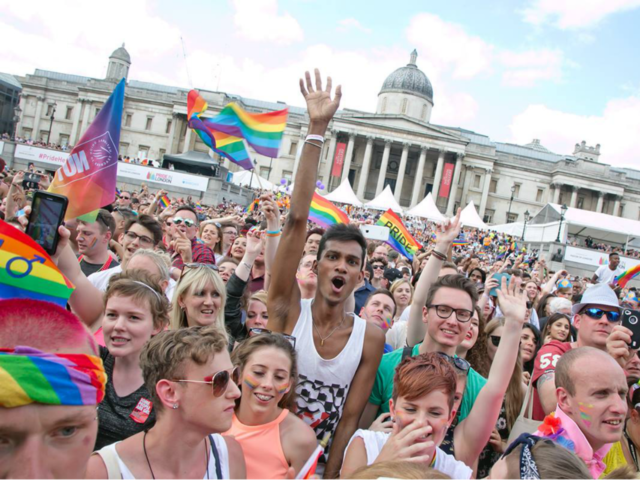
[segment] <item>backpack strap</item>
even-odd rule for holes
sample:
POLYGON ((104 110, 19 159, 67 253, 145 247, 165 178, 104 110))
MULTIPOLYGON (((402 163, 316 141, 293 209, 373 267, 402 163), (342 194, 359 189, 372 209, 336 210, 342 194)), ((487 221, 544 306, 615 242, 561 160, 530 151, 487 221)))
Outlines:
POLYGON ((112 448, 104 448, 95 452, 92 454, 100 456, 107 470, 108 478, 111 479, 123 479, 117 455, 115 451, 115 446, 112 448))
POLYGON ((401 362, 406 358, 412 356, 412 353, 413 347, 409 346, 405 346, 403 349, 402 353, 401 362))

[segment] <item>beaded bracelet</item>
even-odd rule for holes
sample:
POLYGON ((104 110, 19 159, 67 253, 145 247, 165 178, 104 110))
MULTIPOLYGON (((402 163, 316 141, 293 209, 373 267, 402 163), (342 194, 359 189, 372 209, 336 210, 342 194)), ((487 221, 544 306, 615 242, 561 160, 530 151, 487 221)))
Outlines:
POLYGON ((446 255, 442 253, 435 250, 434 249, 431 253, 438 259, 442 261, 446 261, 447 257, 446 255))

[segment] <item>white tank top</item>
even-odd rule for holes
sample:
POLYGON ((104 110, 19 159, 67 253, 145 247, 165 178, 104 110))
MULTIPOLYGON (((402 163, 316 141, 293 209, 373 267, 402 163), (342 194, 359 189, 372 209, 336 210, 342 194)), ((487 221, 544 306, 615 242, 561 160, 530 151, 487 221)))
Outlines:
MULTIPOLYGON (((298 367, 299 377, 296 391, 297 415, 313 428, 319 441, 329 432, 333 436, 342 413, 353 378, 361 361, 366 327, 366 321, 355 315, 352 332, 346 345, 340 353, 332 359, 324 359, 318 354, 313 339, 313 322, 311 310, 313 299, 301 300, 301 313, 292 334, 296 339, 296 349, 298 356, 298 367)), ((321 457, 321 463, 325 463, 325 459, 321 457)))
MULTIPOLYGON (((218 452, 220 463, 220 469, 222 474, 222 478, 226 479, 230 479, 229 462, 229 455, 226 443, 223 437, 218 434, 213 434, 208 438, 213 439, 213 443, 218 452)), ((135 477, 119 456, 116 449, 116 445, 121 442, 117 442, 107 446, 96 452, 96 454, 100 455, 106 463, 105 456, 116 457, 120 471, 121 478, 125 480, 135 480, 135 477)), ((213 479, 217 478, 216 473, 216 463, 215 456, 210 448, 209 456, 208 469, 202 479, 213 479)))

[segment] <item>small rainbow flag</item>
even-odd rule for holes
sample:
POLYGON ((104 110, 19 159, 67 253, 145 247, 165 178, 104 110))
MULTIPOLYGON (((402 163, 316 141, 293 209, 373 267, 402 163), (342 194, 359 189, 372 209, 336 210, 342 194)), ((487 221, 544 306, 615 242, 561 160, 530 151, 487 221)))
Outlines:
POLYGON ((167 195, 163 195, 159 200, 159 202, 158 202, 163 208, 167 208, 170 204, 170 200, 167 195))
POLYGON ((121 192, 116 186, 115 191, 116 195, 119 197, 121 196, 121 192))
POLYGON ((614 285, 618 284, 621 288, 625 288, 628 282, 635 277, 640 273, 640 264, 636 266, 628 269, 616 277, 613 283, 614 285))
POLYGON ((320 443, 305 463, 295 478, 298 479, 310 479, 315 473, 319 459, 323 454, 325 449, 329 443, 330 433, 326 433, 324 437, 320 443))
POLYGON ((196 210, 201 211, 203 210, 203 208, 200 202, 196 200, 195 205, 196 210))
POLYGON ((247 209, 247 213, 251 213, 255 211, 257 208, 259 204, 259 199, 255 199, 249 206, 247 209))
POLYGON ((413 260, 413 256, 416 251, 422 247, 408 231, 398 216, 390 209, 381 216, 377 222, 377 225, 389 227, 389 239, 387 242, 390 246, 410 260, 413 260))
POLYGON ((468 245, 468 242, 464 236, 465 235, 460 235, 460 236, 456 238, 453 242, 453 246, 464 246, 468 245))
POLYGON ((341 210, 328 200, 314 192, 310 207, 309 215, 309 219, 323 228, 327 228, 332 225, 340 223, 347 224, 349 223, 349 218, 346 213, 341 210))
POLYGON ((0 299, 25 298, 50 302, 65 307, 75 287, 59 270, 44 250, 32 238, 0 219, 0 299))

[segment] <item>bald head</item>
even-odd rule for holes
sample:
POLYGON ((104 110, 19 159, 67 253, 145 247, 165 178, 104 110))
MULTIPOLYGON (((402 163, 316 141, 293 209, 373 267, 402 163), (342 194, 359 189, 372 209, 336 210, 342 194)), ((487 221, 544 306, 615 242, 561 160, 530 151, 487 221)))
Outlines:
POLYGON ((587 363, 595 362, 603 366, 610 367, 612 373, 622 369, 609 354, 593 347, 580 347, 571 350, 562 355, 557 364, 555 371, 555 379, 556 387, 565 389, 571 395, 575 395, 576 390, 575 383, 582 373, 588 372, 587 363))

